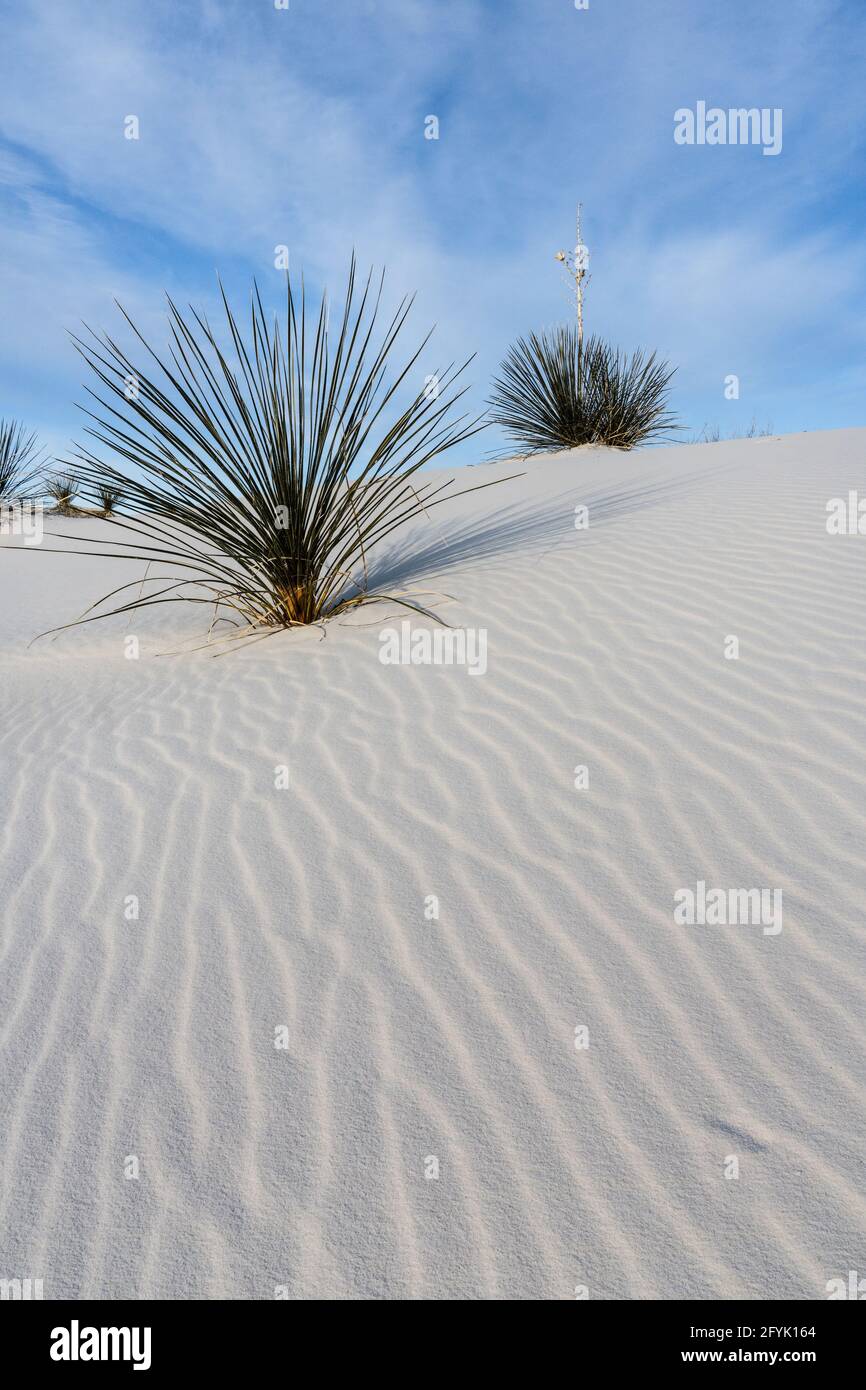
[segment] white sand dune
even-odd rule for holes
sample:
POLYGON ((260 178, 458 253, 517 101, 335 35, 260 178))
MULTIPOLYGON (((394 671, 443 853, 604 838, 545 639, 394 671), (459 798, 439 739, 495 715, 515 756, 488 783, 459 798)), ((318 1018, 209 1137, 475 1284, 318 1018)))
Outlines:
MULTIPOLYGON (((372 558, 372 579, 425 592, 451 624, 488 630, 488 671, 381 664, 379 627, 334 623, 322 634, 281 635, 226 655, 156 656, 207 625, 202 610, 168 609, 26 646, 38 631, 67 620, 142 566, 17 550, 0 555, 0 874, 0 1277, 43 1278, 45 1297, 242 1297, 569 1298, 583 1285, 591 1298, 825 1298, 827 1280, 865 1269, 866 880, 866 536, 828 536, 825 503, 866 487, 866 430, 616 454, 596 450, 526 463, 524 477, 445 505, 372 558), (784 929, 675 923, 674 893, 700 880, 713 887, 782 889, 784 929), (126 632, 140 636, 141 659, 124 659, 126 632), (576 505, 589 506, 589 530, 574 530, 576 505), (439 897, 439 920, 424 917, 428 895, 439 897), (576 766, 589 768, 589 787, 574 788, 576 766), (739 660, 724 656, 728 636, 739 637, 739 660)), ((514 471, 500 464, 466 471, 469 484, 514 471)), ((78 520, 58 529, 93 535, 100 524, 78 520)), ((397 627, 407 612, 364 612, 397 627)))

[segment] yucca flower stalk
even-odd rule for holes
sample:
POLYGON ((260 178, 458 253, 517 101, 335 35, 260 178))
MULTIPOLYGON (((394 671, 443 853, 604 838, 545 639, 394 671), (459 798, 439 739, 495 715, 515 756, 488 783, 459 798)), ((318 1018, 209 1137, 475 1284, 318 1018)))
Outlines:
POLYGON ((142 352, 135 361, 107 334, 74 340, 98 381, 86 433, 107 451, 107 458, 85 446, 76 451, 75 470, 90 493, 109 487, 123 494, 123 515, 108 517, 117 538, 100 553, 169 568, 172 573, 123 586, 95 604, 81 622, 176 601, 206 603, 228 611, 242 636, 320 622, 363 603, 392 599, 416 607, 410 598, 369 591, 367 561, 371 550, 397 528, 453 493, 454 482, 417 478, 418 470, 482 428, 481 420, 452 414, 465 389, 453 389, 468 363, 439 373, 435 393, 426 381, 401 407, 396 403, 431 335, 386 382, 386 373, 413 300, 405 298, 377 336, 384 274, 358 288, 354 256, 336 334, 329 334, 327 298, 323 295, 313 329, 308 324, 303 285, 299 301, 287 274, 284 322, 268 319, 256 286, 251 294, 249 327, 245 335, 220 285, 228 341, 223 345, 201 312, 182 313, 168 297, 170 349, 160 357, 123 313, 142 352))

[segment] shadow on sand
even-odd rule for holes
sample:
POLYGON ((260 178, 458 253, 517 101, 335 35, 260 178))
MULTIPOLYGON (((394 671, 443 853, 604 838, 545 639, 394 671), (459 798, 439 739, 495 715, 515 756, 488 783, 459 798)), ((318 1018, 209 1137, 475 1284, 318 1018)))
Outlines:
POLYGON ((445 518, 431 521, 421 533, 417 527, 391 540, 370 558, 367 571, 370 591, 399 588, 411 582, 440 575, 479 560, 518 554, 544 556, 573 537, 575 507, 582 504, 588 508, 590 529, 686 494, 695 485, 709 476, 706 468, 668 480, 589 492, 576 486, 538 506, 529 501, 499 508, 493 512, 465 520, 445 518))

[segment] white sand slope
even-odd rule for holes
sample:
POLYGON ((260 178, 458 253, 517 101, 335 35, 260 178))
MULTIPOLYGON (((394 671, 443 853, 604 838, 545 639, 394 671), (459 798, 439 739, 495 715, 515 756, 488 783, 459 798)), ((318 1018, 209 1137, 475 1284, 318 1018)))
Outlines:
MULTIPOLYGON (((826 501, 866 487, 866 430, 620 454, 588 452, 525 464, 525 477, 441 508, 373 561, 374 579, 454 596, 441 610, 450 623, 488 630, 488 671, 381 664, 379 628, 334 624, 321 634, 278 636, 223 658, 154 655, 205 624, 202 609, 135 618, 141 659, 124 659, 125 622, 87 628, 26 650, 29 638, 141 570, 109 561, 17 552, 0 554, 0 875, 0 1277, 44 1278, 45 1297, 242 1297, 573 1298, 579 1285, 593 1298, 825 1298, 827 1280, 866 1268, 864 832, 866 828, 866 536, 827 535, 826 501), (676 924, 673 895, 702 879, 709 887, 782 889, 784 926, 676 924), (577 504, 589 505, 589 530, 574 530, 577 504), (739 637, 739 660, 724 658, 727 637, 739 637), (576 766, 588 767, 589 787, 574 787, 576 766)), ((498 465, 466 471, 470 484, 512 471, 498 465)))

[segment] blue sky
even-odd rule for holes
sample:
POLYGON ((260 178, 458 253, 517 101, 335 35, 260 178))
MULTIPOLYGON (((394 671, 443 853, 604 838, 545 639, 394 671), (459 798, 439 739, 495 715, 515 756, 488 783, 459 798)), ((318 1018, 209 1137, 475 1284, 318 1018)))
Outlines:
MULTIPOLYGON (((570 0, 291 0, 287 11, 257 0, 0 0, 0 310, 0 415, 23 417, 58 454, 80 430, 77 402, 86 373, 66 337, 82 323, 117 329, 116 297, 157 344, 165 342, 162 291, 206 307, 214 303, 216 270, 240 305, 255 274, 267 295, 280 292, 273 247, 284 243, 313 285, 340 289, 353 245, 363 264, 386 264, 393 295, 418 290, 407 348, 435 322, 438 329, 423 371, 475 352, 472 404, 480 410, 498 363, 516 334, 566 321, 572 312, 553 252, 573 245, 574 205, 581 198, 592 279, 586 297, 588 325, 624 348, 654 347, 679 367, 673 405, 692 432, 709 423, 731 433, 756 417, 779 432, 866 424, 866 239, 863 235, 866 110, 866 4, 857 0, 593 0, 584 12, 570 0), (679 146, 673 141, 674 112, 703 100, 710 106, 783 109, 783 148, 776 158, 753 146, 679 146), (124 139, 124 119, 138 116, 140 140, 124 139), (729 374, 740 378, 740 400, 724 399, 729 374), (423 138, 428 115, 439 119, 439 140, 423 138)), ((500 443, 494 432, 462 447, 466 462, 500 443)))

